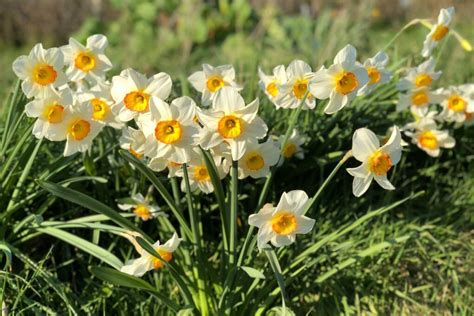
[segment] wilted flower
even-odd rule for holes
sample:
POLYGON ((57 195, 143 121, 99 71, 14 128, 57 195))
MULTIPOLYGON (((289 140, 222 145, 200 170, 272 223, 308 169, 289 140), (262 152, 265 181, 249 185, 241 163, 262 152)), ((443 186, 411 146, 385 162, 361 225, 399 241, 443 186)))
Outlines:
POLYGON ((235 71, 232 65, 225 65, 214 67, 208 64, 202 64, 203 71, 198 71, 189 76, 188 79, 194 88, 202 94, 201 101, 203 105, 209 105, 215 97, 217 92, 223 87, 226 86, 231 87, 237 90, 241 90, 243 88, 235 82, 235 71))
POLYGON ((369 82, 369 77, 366 69, 356 62, 357 52, 353 46, 348 45, 338 52, 334 59, 334 64, 327 69, 318 71, 315 75, 309 86, 310 91, 317 99, 330 99, 324 110, 325 113, 330 114, 334 113, 338 111, 348 104, 351 100, 355 98, 359 90, 369 82))
POLYGON ((122 235, 130 241, 134 245, 136 250, 141 256, 140 258, 127 261, 125 265, 119 270, 125 273, 139 277, 143 276, 147 272, 151 270, 156 270, 164 267, 165 263, 162 261, 169 262, 172 260, 174 251, 176 250, 180 243, 180 239, 176 233, 173 234, 172 238, 168 240, 164 245, 160 244, 160 241, 155 242, 152 246, 155 251, 159 254, 161 258, 154 257, 141 247, 135 239, 142 236, 138 233, 134 232, 127 232, 122 235))
POLYGON ((67 83, 67 79, 62 70, 64 61, 63 56, 59 48, 44 49, 40 42, 33 47, 28 56, 24 55, 17 58, 13 63, 12 67, 14 72, 22 81, 22 89, 27 98, 35 97, 40 98, 44 97, 50 92, 54 92, 55 89, 67 83))
POLYGON ((67 65, 66 74, 71 81, 78 81, 82 79, 85 79, 90 82, 95 82, 99 80, 104 76, 105 72, 109 71, 112 67, 112 63, 104 53, 104 51, 108 44, 107 36, 96 34, 87 38, 86 47, 73 38, 69 38, 69 44, 61 47, 61 49, 64 55, 64 63, 67 65))
POLYGON ((132 197, 133 202, 135 202, 131 204, 127 203, 122 204, 118 204, 118 207, 122 210, 128 210, 133 209, 133 213, 138 217, 140 217, 144 222, 158 215, 159 207, 154 206, 148 203, 145 199, 142 194, 138 193, 132 197))
POLYGON ((244 100, 235 89, 228 87, 220 89, 213 101, 213 107, 206 111, 202 110, 198 111, 198 115, 200 122, 205 126, 202 132, 201 145, 204 149, 209 149, 219 145, 225 141, 230 147, 233 160, 238 160, 244 155, 248 142, 253 142, 257 139, 262 139, 266 134, 268 129, 264 121, 257 116, 259 103, 258 98, 246 106, 244 100))
MULTIPOLYGON (((289 108, 294 109, 298 107, 308 90, 308 86, 314 75, 310 66, 302 60, 295 60, 291 62, 286 71, 287 77, 286 83, 280 85, 280 93, 276 98, 274 103, 279 107, 284 108, 289 108)), ((315 99, 309 92, 303 105, 303 109, 313 109, 315 106, 315 99)))
POLYGON ((113 76, 112 83, 111 94, 115 102, 113 109, 120 121, 126 122, 138 117, 138 115, 149 112, 150 107, 154 103, 165 100, 170 95, 172 84, 171 78, 168 74, 161 72, 149 78, 142 74, 132 69, 126 69, 121 72, 119 76, 113 76))
POLYGON ((310 232, 314 226, 315 220, 304 216, 308 203, 308 196, 304 191, 298 190, 288 192, 284 192, 276 208, 271 204, 267 204, 256 214, 249 215, 249 225, 258 227, 258 234, 257 245, 260 250, 270 241, 274 247, 286 246, 294 242, 297 234, 305 234, 310 232))
POLYGON ((437 46, 439 41, 445 37, 449 31, 449 26, 452 20, 455 11, 454 7, 450 7, 446 9, 441 9, 439 14, 437 23, 433 25, 430 31, 425 39, 423 48, 422 52, 422 56, 426 58, 431 55, 432 50, 437 46))
POLYGON ((362 163, 359 167, 353 168, 348 168, 347 171, 354 177, 353 184, 353 193, 357 198, 367 191, 373 179, 383 188, 387 190, 394 190, 394 187, 387 178, 387 174, 390 169, 399 162, 401 155, 401 136, 398 127, 394 126, 392 133, 388 141, 381 147, 378 137, 373 132, 366 128, 361 128, 356 130, 353 136, 352 151, 355 158, 362 163))

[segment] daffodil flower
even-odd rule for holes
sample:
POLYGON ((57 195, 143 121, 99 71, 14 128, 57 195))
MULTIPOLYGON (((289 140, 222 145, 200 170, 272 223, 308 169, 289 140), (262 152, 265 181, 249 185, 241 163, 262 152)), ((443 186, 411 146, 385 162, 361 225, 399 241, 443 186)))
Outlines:
POLYGON ((404 110, 409 107, 412 112, 419 116, 424 116, 428 112, 430 104, 436 104, 441 101, 441 97, 438 93, 431 91, 426 87, 423 87, 411 90, 406 93, 401 93, 395 110, 400 111, 404 110))
POLYGON ((69 44, 61 47, 61 49, 64 55, 64 61, 67 67, 66 74, 71 81, 77 81, 84 79, 91 83, 95 83, 103 78, 106 72, 112 69, 112 63, 104 53, 104 51, 108 44, 107 36, 96 34, 87 38, 86 47, 73 38, 69 38, 69 44))
MULTIPOLYGON (((304 159, 304 152, 302 146, 305 143, 306 139, 303 135, 300 135, 297 129, 293 129, 293 130, 288 139, 284 147, 281 152, 282 156, 286 159, 291 159, 289 158, 295 157, 299 159, 304 159)), ((278 141, 280 145, 283 143, 285 135, 280 135, 278 141)))
POLYGON ((433 25, 430 31, 426 37, 424 43, 423 42, 422 56, 426 58, 430 56, 432 51, 438 44, 449 32, 449 26, 452 20, 455 11, 454 7, 450 7, 446 9, 441 9, 439 14, 437 23, 433 25))
POLYGON ((123 122, 127 122, 138 117, 141 114, 148 113, 152 104, 165 100, 170 95, 172 84, 171 78, 168 74, 161 72, 149 78, 142 74, 132 69, 126 69, 121 72, 119 76, 113 76, 112 83, 111 94, 115 102, 113 110, 117 115, 118 119, 123 122))
POLYGON ((133 213, 138 217, 145 221, 149 220, 157 216, 160 209, 159 207, 149 204, 141 193, 138 193, 131 198, 135 202, 132 204, 125 203, 123 204, 118 204, 118 207, 122 210, 129 210, 133 209, 133 213))
POLYGON ((190 161, 191 157, 192 147, 198 145, 200 134, 200 127, 194 120, 195 103, 190 97, 183 96, 172 101, 170 105, 165 102, 158 99, 150 105, 150 112, 139 117, 138 125, 145 135, 146 139, 145 146, 145 156, 152 158, 164 158, 179 163, 185 163, 190 161))
POLYGON ((52 90, 45 93, 44 97, 35 99, 25 105, 25 111, 28 117, 32 117, 37 118, 32 131, 34 136, 39 139, 45 137, 52 141, 59 141, 64 140, 66 135, 62 133, 58 134, 53 126, 58 126, 65 121, 71 112, 71 107, 73 103, 73 97, 72 92, 68 87, 57 92, 52 90))
MULTIPOLYGON (((298 107, 306 94, 307 93, 309 84, 315 75, 310 66, 302 60, 294 60, 289 65, 286 72, 287 76, 287 82, 279 86, 281 91, 275 100, 277 107, 294 109, 298 107)), ((313 109, 315 106, 315 98, 309 92, 302 109, 313 109)))
POLYGON ((249 216, 249 225, 258 227, 258 234, 257 245, 260 250, 266 246, 269 241, 273 246, 278 247, 289 245, 294 242, 297 234, 306 234, 310 232, 315 224, 315 220, 304 216, 308 202, 308 196, 304 191, 298 190, 288 192, 284 192, 276 208, 271 204, 264 205, 257 214, 253 214, 249 216))
POLYGON ((176 177, 178 172, 181 170, 183 163, 179 163, 177 162, 164 157, 155 157, 150 160, 148 164, 148 167, 153 170, 153 171, 158 172, 162 171, 166 169, 168 170, 168 178, 176 177))
POLYGON ((173 259, 173 254, 179 245, 181 240, 175 232, 172 237, 165 244, 161 244, 160 241, 155 242, 152 246, 155 251, 159 254, 161 258, 154 257, 141 247, 135 239, 142 236, 138 233, 134 232, 127 232, 122 235, 129 240, 135 247, 136 251, 142 256, 139 258, 127 261, 120 271, 134 276, 140 277, 150 270, 157 270, 163 268, 166 264, 162 261, 169 262, 173 259))
MULTIPOLYGON (((270 139, 265 142, 260 144, 255 142, 250 142, 247 147, 246 151, 242 157, 238 162, 238 179, 244 179, 250 176, 255 179, 265 177, 268 175, 272 166, 276 165, 280 157, 280 150, 273 140, 270 139)), ((226 170, 229 170, 230 164, 226 159, 226 170)))
POLYGON ((365 95, 369 93, 376 87, 382 84, 389 82, 391 78, 391 72, 386 69, 385 68, 389 60, 388 56, 385 52, 381 51, 371 58, 368 58, 363 64, 367 71, 369 79, 367 84, 358 91, 358 95, 365 95))
POLYGON ((77 152, 86 152, 89 148, 93 140, 99 133, 104 125, 92 119, 93 110, 88 103, 77 103, 72 108, 72 112, 61 124, 51 125, 49 133, 62 139, 66 138, 66 144, 64 152, 64 156, 69 156, 77 152))
POLYGON ((230 146, 232 159, 235 161, 239 160, 244 154, 248 143, 265 137, 268 129, 264 121, 257 115, 259 104, 258 98, 246 106, 244 100, 235 89, 228 87, 220 89, 213 101, 212 108, 208 110, 198 110, 198 116, 200 121, 204 127, 202 131, 201 146, 205 149, 210 149, 224 142, 230 146))
POLYGON ((405 134, 411 138, 413 144, 415 144, 429 155, 433 157, 438 157, 440 153, 440 148, 453 148, 456 142, 454 138, 449 135, 448 131, 438 130, 435 121, 430 119, 418 120, 417 124, 411 126, 415 128, 415 132, 406 131, 405 134))
POLYGON ((120 147, 128 151, 138 159, 142 159, 144 155, 145 151, 145 145, 146 137, 140 129, 135 129, 131 127, 127 127, 122 129, 122 134, 119 140, 120 147))
POLYGON ((260 79, 259 81, 259 85, 262 90, 272 102, 273 102, 277 109, 281 107, 276 100, 281 94, 281 86, 285 84, 287 80, 287 74, 285 70, 285 65, 279 65, 273 68, 273 75, 266 75, 259 67, 258 74, 260 79))
POLYGON ((110 83, 103 81, 99 80, 96 85, 87 90, 83 91, 77 93, 77 98, 79 102, 87 102, 93 110, 93 119, 106 125, 116 129, 120 129, 125 125, 118 120, 115 114, 112 110, 114 102, 110 92, 111 87, 110 83))
POLYGON ((348 45, 338 52, 334 59, 334 64, 327 69, 323 69, 317 72, 309 85, 309 89, 313 96, 319 99, 330 99, 324 110, 325 114, 332 114, 340 110, 348 104, 351 100, 355 98, 359 90, 369 82, 369 78, 366 68, 356 62, 357 53, 355 47, 348 45))
POLYGON ((441 103, 443 110, 440 114, 440 117, 447 121, 454 121, 458 123, 464 122, 469 116, 474 114, 474 99, 469 97, 469 91, 464 89, 463 87, 455 87, 453 86, 446 89, 441 89, 440 93, 442 94, 443 100, 441 103))
POLYGON ((201 99, 201 103, 204 105, 209 105, 213 100, 220 89, 226 86, 231 87, 239 91, 243 88, 235 82, 235 71, 232 65, 224 65, 215 67, 208 64, 202 64, 203 71, 198 71, 189 76, 188 79, 191 84, 196 90, 202 94, 201 99))
POLYGON ((63 55, 59 48, 44 49, 40 42, 33 47, 28 56, 24 55, 20 56, 13 62, 12 67, 15 73, 22 81, 21 87, 27 98, 35 97, 38 98, 46 97, 50 92, 54 92, 55 88, 60 87, 67 83, 67 79, 62 70, 64 63, 63 55))
POLYGON ((401 78, 397 85, 397 89, 401 91, 410 91, 415 89, 419 89, 428 88, 432 85, 433 81, 438 80, 442 73, 442 71, 435 71, 435 61, 431 56, 430 58, 416 67, 412 68, 409 68, 405 77, 401 78))
POLYGON ((378 138, 373 132, 366 128, 361 128, 356 130, 353 136, 352 147, 354 158, 363 163, 359 167, 353 168, 348 168, 347 171, 354 177, 353 184, 353 194, 358 198, 367 191, 373 179, 383 188, 387 190, 394 190, 394 187, 387 178, 387 174, 390 169, 399 162, 401 155, 401 137, 399 129, 395 126, 389 139, 382 147, 378 138))

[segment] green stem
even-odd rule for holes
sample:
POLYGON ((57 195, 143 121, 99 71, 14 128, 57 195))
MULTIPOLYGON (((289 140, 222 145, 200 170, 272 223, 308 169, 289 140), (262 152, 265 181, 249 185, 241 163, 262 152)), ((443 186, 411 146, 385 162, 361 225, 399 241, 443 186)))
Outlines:
MULTIPOLYGON (((231 185, 230 189, 231 197, 230 195, 231 201, 231 206, 230 229, 230 233, 229 240, 230 238, 229 249, 230 253, 229 260, 229 264, 233 266, 235 263, 236 250, 237 234, 237 229, 236 231, 237 223, 237 211, 238 189, 238 161, 233 160, 231 170, 231 185)), ((231 268, 234 269, 234 267, 231 268)))
POLYGON ((417 24, 421 22, 421 20, 419 19, 414 19, 408 23, 398 32, 395 35, 384 47, 382 50, 382 51, 386 51, 396 40, 402 33, 412 26, 417 24))
POLYGON ((177 179, 176 177, 172 177, 170 181, 171 181, 173 197, 174 197, 175 203, 179 208, 181 207, 180 203, 181 203, 179 184, 177 179))
POLYGON ((182 165, 183 175, 184 179, 186 188, 186 196, 190 218, 191 225, 191 229, 193 234, 193 242, 194 246, 198 259, 198 265, 193 267, 193 271, 197 279, 199 298, 201 310, 200 309, 201 315, 209 315, 208 307, 207 305, 206 288, 205 283, 200 274, 204 271, 203 253, 202 252, 203 245, 201 237, 199 231, 199 220, 198 215, 196 211, 193 206, 192 196, 191 191, 187 167, 187 163, 182 165))

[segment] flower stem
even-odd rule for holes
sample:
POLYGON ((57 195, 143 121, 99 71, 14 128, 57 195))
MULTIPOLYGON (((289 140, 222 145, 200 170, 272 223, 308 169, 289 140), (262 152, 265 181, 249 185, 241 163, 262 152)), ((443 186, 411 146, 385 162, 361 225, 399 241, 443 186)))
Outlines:
POLYGON ((382 50, 382 51, 386 51, 395 41, 402 33, 412 26, 422 22, 420 19, 414 19, 408 23, 398 32, 395 35, 384 47, 382 50))
POLYGON ((231 213, 230 219, 229 250, 230 254, 229 259, 229 264, 234 266, 235 262, 236 251, 237 233, 237 211, 238 189, 238 161, 233 160, 231 170, 231 182, 230 193, 231 205, 230 215, 231 213))

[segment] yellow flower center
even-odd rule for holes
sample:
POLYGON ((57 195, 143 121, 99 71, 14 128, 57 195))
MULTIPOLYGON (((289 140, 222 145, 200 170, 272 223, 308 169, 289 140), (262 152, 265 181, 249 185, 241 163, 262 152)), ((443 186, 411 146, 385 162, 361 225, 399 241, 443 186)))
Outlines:
POLYGON ((379 82, 381 78, 381 74, 377 68, 375 67, 369 67, 367 70, 369 78, 369 85, 372 85, 379 82))
POLYGON ((449 31, 449 28, 443 25, 438 25, 433 34, 432 35, 432 39, 436 41, 438 41, 442 39, 449 31))
POLYGON ((157 140, 166 144, 172 144, 179 141, 181 139, 183 131, 181 126, 179 122, 175 120, 171 120, 167 121, 162 121, 158 122, 155 128, 155 136, 157 140))
POLYGON ((91 100, 91 104, 93 108, 93 118, 96 120, 103 120, 106 116, 109 110, 108 106, 105 101, 102 100, 98 98, 95 98, 91 100))
POLYGON ((418 87, 422 87, 431 85, 432 81, 433 80, 431 76, 427 74, 420 74, 416 76, 415 81, 415 85, 418 87))
POLYGON ((64 107, 61 105, 55 103, 45 108, 44 115, 45 116, 48 122, 54 124, 62 122, 64 117, 64 107))
POLYGON ((292 233, 296 230, 298 226, 296 218, 294 214, 286 211, 282 211, 275 215, 271 220, 272 230, 276 233, 280 235, 288 235, 292 233))
POLYGON ((139 153, 133 149, 131 143, 129 147, 129 152, 137 158, 140 159, 143 157, 143 153, 139 153))
POLYGON ((83 51, 83 52, 78 53, 75 59, 75 67, 85 72, 87 72, 95 68, 96 64, 96 60, 95 56, 91 53, 87 51, 83 51))
POLYGON ((355 74, 351 72, 343 72, 341 73, 335 77, 335 90, 341 94, 346 95, 352 92, 358 87, 359 83, 357 78, 355 74))
POLYGON ((284 147, 283 152, 282 150, 282 155, 287 159, 292 157, 296 151, 297 148, 295 144, 291 143, 287 143, 284 147))
POLYGON ((228 115, 223 117, 219 120, 218 127, 218 131, 221 136, 225 138, 235 138, 239 136, 240 136, 243 131, 243 123, 240 118, 237 117, 233 115, 228 115))
POLYGON ((200 165, 202 166, 195 166, 194 169, 194 177, 197 181, 201 182, 208 181, 210 180, 210 176, 207 169, 205 165, 200 165))
POLYGON ((134 213, 143 220, 146 221, 152 218, 152 214, 148 207, 142 204, 138 204, 135 208, 133 212, 134 213))
POLYGON ((127 108, 132 111, 139 112, 144 112, 148 111, 150 95, 141 91, 135 91, 127 94, 124 99, 124 103, 127 108))
POLYGON ((206 84, 208 90, 214 93, 224 86, 224 82, 222 77, 217 75, 213 75, 208 78, 206 84))
POLYGON ((74 140, 79 141, 83 140, 89 133, 90 131, 90 123, 87 121, 82 119, 78 119, 73 121, 73 122, 69 124, 68 133, 72 136, 74 140))
POLYGON ((379 176, 386 174, 391 168, 392 166, 392 162, 390 156, 386 153, 382 152, 378 150, 370 156, 368 160, 369 168, 370 171, 375 174, 379 176))
POLYGON ((457 95, 453 95, 448 98, 448 108, 456 112, 464 112, 466 107, 466 102, 464 99, 457 95))
MULTIPOLYGON (((171 261, 173 257, 171 252, 169 252, 161 250, 156 250, 160 256, 162 260, 166 261, 167 262, 171 261)), ((156 270, 164 267, 164 263, 159 259, 155 257, 153 257, 152 260, 154 269, 156 270)))
POLYGON ((266 90, 272 97, 275 97, 278 93, 279 90, 276 82, 274 81, 267 85, 266 90))
POLYGON ((253 171, 255 171, 259 170, 264 167, 264 160, 262 156, 257 152, 250 152, 252 153, 248 154, 245 160, 245 161, 247 168, 253 171))
POLYGON ((428 103, 429 102, 429 98, 427 93, 425 92, 427 91, 420 91, 412 94, 412 104, 416 106, 422 106, 428 103))
POLYGON ((55 71, 53 67, 47 64, 37 64, 33 69, 32 78, 33 76, 33 81, 36 83, 44 86, 52 83, 56 81, 57 76, 57 72, 55 71))
POLYGON ((293 93, 297 99, 302 99, 304 96, 308 88, 308 80, 304 79, 300 79, 296 80, 293 86, 293 93))
POLYGON ((438 140, 436 136, 433 132, 429 131, 425 131, 427 132, 423 132, 419 137, 419 143, 424 147, 432 150, 438 148, 438 140))

